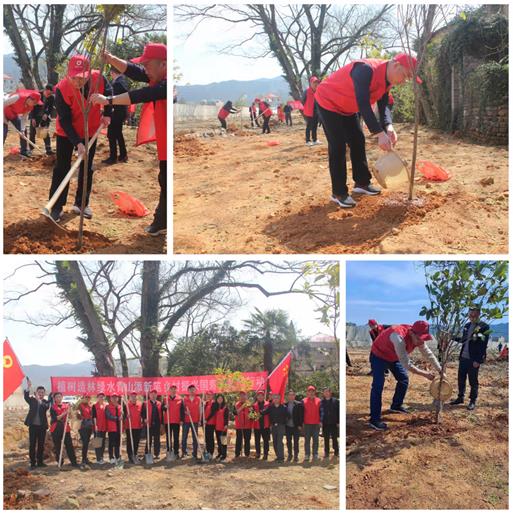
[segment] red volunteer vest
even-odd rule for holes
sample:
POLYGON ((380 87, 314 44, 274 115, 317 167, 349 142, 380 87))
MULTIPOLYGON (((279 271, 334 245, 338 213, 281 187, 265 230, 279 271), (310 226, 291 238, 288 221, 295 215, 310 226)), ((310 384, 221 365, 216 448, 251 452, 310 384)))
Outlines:
MULTIPOLYGON (((242 409, 239 413, 235 415, 235 429, 252 429, 251 419, 249 417, 249 408, 247 407, 242 409)), ((242 401, 238 401, 235 405, 236 411, 244 404, 242 401)))
MULTIPOLYGON (((268 415, 264 415, 264 428, 269 428, 270 426, 270 422, 269 417, 268 415)), ((256 420, 254 420, 253 428, 256 429, 260 429, 260 419, 256 420)), ((253 408, 255 412, 260 413, 258 402, 253 403, 253 408)), ((264 404, 264 409, 268 408, 268 407, 270 403, 266 400, 264 404)))
POLYGON ((332 74, 318 85, 314 95, 316 100, 320 106, 327 110, 348 116, 355 114, 359 111, 358 107, 352 78, 350 74, 353 68, 356 63, 365 63, 371 66, 373 71, 370 87, 370 104, 372 105, 378 101, 391 87, 386 85, 386 69, 388 61, 379 59, 365 59, 352 62, 344 66, 332 74))
POLYGON ((218 431, 224 431, 225 429, 225 425, 224 421, 225 413, 227 409, 226 405, 225 407, 222 408, 217 410, 216 415, 214 418, 215 420, 215 430, 218 431))
MULTIPOLYGON (((136 146, 156 141, 158 157, 159 161, 167 161, 167 100, 157 100, 159 101, 145 103, 141 110, 139 124, 137 132, 136 146)), ((152 86, 154 83, 150 83, 152 86)))
POLYGON ((79 405, 79 409, 82 419, 83 420, 90 420, 92 417, 92 406, 86 403, 82 403, 79 405))
MULTIPOLYGON (((121 406, 119 405, 115 406, 109 403, 105 409, 106 413, 108 413, 113 416, 120 417, 121 415, 121 406)), ((118 432, 120 427, 116 421, 110 420, 107 417, 106 420, 107 432, 118 432)))
POLYGON ((207 425, 215 425, 215 418, 212 418, 210 421, 209 418, 212 410, 212 406, 214 402, 215 401, 206 401, 205 403, 204 410, 204 414, 205 420, 207 425))
POLYGON ((166 400, 167 409, 165 413, 164 420, 166 424, 179 424, 181 421, 181 415, 180 415, 182 400, 180 396, 176 395, 173 399, 169 395, 166 400))
POLYGON ((189 411, 193 422, 194 423, 199 423, 200 421, 201 403, 201 399, 197 396, 195 396, 193 401, 190 400, 189 396, 186 396, 183 401, 184 405, 185 415, 185 422, 188 423, 191 421, 187 412, 187 407, 189 411))
POLYGON ((259 105, 260 112, 261 112, 263 117, 266 118, 271 117, 272 115, 272 111, 269 107, 265 102, 260 102, 259 105))
POLYGON ((218 116, 219 118, 224 120, 225 119, 229 116, 230 113, 226 110, 223 108, 221 108, 218 113, 218 116))
MULTIPOLYGON (((60 408, 57 404, 52 404, 54 405, 52 407, 58 417, 59 416, 65 412, 68 408, 68 404, 61 404, 60 408)), ((54 432, 57 427, 58 422, 56 421, 51 424, 50 428, 50 432, 54 432)), ((69 422, 67 422, 66 425, 66 432, 70 432, 71 428, 69 422)), ((65 417, 60 421, 64 422, 65 417)))
POLYGON ((40 93, 34 90, 21 90, 14 93, 19 95, 19 99, 14 103, 8 106, 4 107, 4 117, 11 121, 15 119, 19 116, 29 113, 34 108, 31 106, 26 106, 25 103, 27 99, 31 97, 35 93, 40 93))
MULTIPOLYGON (((60 91, 64 101, 71 109, 72 125, 80 138, 84 138, 84 120, 81 107, 85 102, 81 90, 74 88, 68 77, 64 77, 56 86, 60 91)), ((101 113, 101 105, 93 105, 90 111, 88 120, 89 128, 89 137, 92 137, 100 125, 101 113)), ((96 93, 104 94, 104 80, 98 70, 91 71, 91 80, 89 94, 96 93)), ((68 137, 61 125, 59 117, 57 115, 56 124, 56 132, 59 136, 68 137)))
POLYGON ((379 335, 374 341, 371 348, 371 352, 378 357, 386 361, 393 362, 400 361, 396 353, 392 342, 390 339, 390 335, 394 332, 400 335, 405 340, 407 353, 410 354, 416 348, 409 333, 412 325, 402 324, 401 325, 393 326, 383 331, 379 335))
MULTIPOLYGON (((146 416, 149 421, 151 427, 152 419, 152 412, 153 406, 151 401, 148 401, 148 405, 146 407, 146 416), (149 408, 148 410, 148 406, 149 404, 149 408)), ((162 405, 160 401, 155 401, 158 413, 159 421, 162 421, 162 405)), ((143 403, 146 405, 146 402, 143 403)))
POLYGON ((303 399, 304 411, 304 424, 320 424, 320 406, 321 402, 319 398, 315 397, 311 399, 307 397, 303 399))
POLYGON ((308 87, 306 91, 306 100, 303 107, 303 111, 304 115, 308 117, 312 117, 314 114, 314 108, 315 94, 312 88, 308 87))
POLYGON ((100 406, 101 405, 97 402, 94 406, 95 406, 96 418, 96 430, 102 432, 106 431, 107 429, 106 419, 105 412, 106 404, 104 403, 100 406))
POLYGON ((138 401, 134 403, 129 401, 127 405, 128 407, 128 414, 130 422, 130 427, 127 420, 126 425, 126 429, 140 429, 142 428, 142 420, 141 415, 142 407, 142 403, 138 401))

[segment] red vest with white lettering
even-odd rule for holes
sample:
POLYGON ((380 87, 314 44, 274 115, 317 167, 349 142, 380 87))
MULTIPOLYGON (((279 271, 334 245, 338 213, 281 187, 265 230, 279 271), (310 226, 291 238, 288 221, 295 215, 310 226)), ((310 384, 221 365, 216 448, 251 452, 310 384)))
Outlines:
MULTIPOLYGON (((114 406, 113 404, 109 403, 105 410, 106 414, 108 413, 113 416, 120 417, 121 415, 121 405, 114 406)), ((109 418, 106 418, 107 428, 107 432, 118 432, 120 428, 119 421, 110 420, 109 418)))
POLYGON ((237 412, 235 416, 235 429, 251 429, 252 427, 251 419, 249 417, 249 407, 244 408, 239 411, 240 407, 246 402, 238 401, 235 405, 237 412))
POLYGON ((185 423, 190 423, 191 421, 188 414, 187 409, 189 410, 193 423, 200 423, 201 404, 201 400, 199 396, 195 396, 192 402, 189 396, 186 396, 183 401, 184 405, 185 415, 185 423))
POLYGON ((33 106, 29 106, 25 105, 26 100, 34 95, 36 92, 40 98, 39 92, 32 90, 21 90, 14 93, 14 94, 19 96, 18 100, 14 103, 8 106, 4 107, 4 117, 8 120, 12 121, 18 117, 26 114, 33 110, 33 106))
POLYGON ((172 399, 170 395, 166 399, 166 406, 167 408, 165 412, 164 418, 165 424, 179 424, 181 420, 180 415, 182 400, 180 396, 176 395, 172 399))
POLYGON ((306 91, 306 99, 303 107, 303 111, 304 115, 308 117, 312 117, 314 114, 314 108, 315 94, 312 88, 308 87, 306 91))
POLYGON ((353 80, 350 74, 353 68, 356 63, 365 63, 371 66, 373 71, 370 87, 370 104, 372 105, 378 101, 392 86, 387 87, 386 78, 387 60, 375 59, 364 59, 351 62, 333 73, 319 84, 315 92, 315 99, 320 106, 324 109, 344 115, 349 116, 359 112, 359 108, 357 103, 353 80))
MULTIPOLYGON (((53 404, 52 408, 55 412, 57 416, 59 416, 64 413, 68 408, 69 410, 69 405, 64 403, 59 406, 57 404, 53 404)), ((58 422, 56 421, 51 424, 50 428, 50 432, 52 432, 52 433, 56 430, 58 422)), ((66 423, 66 432, 68 433, 72 430, 68 421, 66 423)), ((63 423, 66 417, 66 416, 65 416, 59 421, 63 423)))
POLYGON ((204 414, 206 425, 215 425, 215 417, 209 420, 210 415, 212 410, 212 406, 215 402, 211 400, 212 401, 206 401, 205 403, 204 410, 204 414))
POLYGON ((391 334, 395 332, 401 336, 405 342, 406 346, 406 351, 409 355, 415 349, 415 345, 412 340, 410 332, 411 326, 412 325, 402 324, 388 328, 379 334, 372 344, 371 351, 377 357, 389 362, 396 362, 400 360, 396 353, 392 342, 390 339, 391 334))
MULTIPOLYGON (((75 88, 66 76, 57 84, 56 89, 59 89, 64 101, 71 108, 72 125, 80 138, 84 138, 84 119, 81 107, 85 101, 81 90, 75 88)), ((90 110, 88 119, 89 129, 89 137, 91 138, 97 130, 100 125, 101 115, 101 105, 93 105, 90 110)), ((93 93, 104 94, 104 80, 98 70, 91 71, 91 79, 89 89, 89 96, 93 93)), ((59 136, 68 137, 61 125, 59 117, 57 115, 56 124, 56 132, 59 136)))
MULTIPOLYGON (((264 422, 264 428, 269 428, 270 424, 269 415, 268 416, 267 414, 263 416, 264 422)), ((260 428, 260 419, 253 421, 253 428, 259 430, 260 428)), ((253 408, 255 412, 260 413, 260 409, 257 401, 253 404, 253 408)), ((266 400, 264 403, 264 410, 268 407, 270 403, 266 400)))
POLYGON ((130 427, 128 424, 128 419, 125 423, 127 429, 141 429, 142 427, 142 420, 141 415, 142 407, 142 403, 138 401, 134 402, 130 401, 127 403, 128 409, 128 413, 130 420, 130 427))
POLYGON ((214 418, 215 420, 215 430, 218 431, 224 431, 225 429, 225 413, 228 408, 225 406, 222 408, 218 409, 214 418))
POLYGON ((105 432, 107 429, 106 419, 105 412, 106 404, 104 403, 100 405, 97 401, 94 406, 95 406, 96 420, 96 430, 100 432, 105 432))
POLYGON ((312 399, 306 397, 303 399, 304 411, 304 424, 320 424, 320 406, 321 402, 319 398, 315 397, 312 399))

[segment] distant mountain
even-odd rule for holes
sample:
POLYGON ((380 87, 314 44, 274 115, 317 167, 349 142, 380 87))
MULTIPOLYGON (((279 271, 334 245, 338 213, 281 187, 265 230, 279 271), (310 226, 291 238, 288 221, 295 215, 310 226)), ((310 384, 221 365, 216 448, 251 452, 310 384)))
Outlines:
MULTIPOLYGON (((14 58, 14 54, 7 54, 3 56, 3 73, 8 75, 12 78, 15 83, 19 82, 21 75, 21 71, 19 67, 14 58)), ((44 59, 39 59, 39 72, 43 82, 46 82, 46 65, 44 59)))
POLYGON ((177 86, 178 94, 178 101, 182 103, 211 103, 219 100, 224 102, 228 100, 235 102, 245 95, 248 100, 271 93, 280 97, 283 101, 289 99, 289 86, 283 77, 276 77, 269 79, 265 78, 256 80, 242 81, 232 80, 213 83, 205 85, 189 85, 177 86))
POLYGON ((65 376, 90 377, 92 372, 95 368, 93 363, 89 361, 85 361, 75 364, 62 364, 49 366, 33 365, 22 365, 23 372, 29 377, 34 387, 41 385, 48 389, 50 388, 50 377, 55 376, 65 376))

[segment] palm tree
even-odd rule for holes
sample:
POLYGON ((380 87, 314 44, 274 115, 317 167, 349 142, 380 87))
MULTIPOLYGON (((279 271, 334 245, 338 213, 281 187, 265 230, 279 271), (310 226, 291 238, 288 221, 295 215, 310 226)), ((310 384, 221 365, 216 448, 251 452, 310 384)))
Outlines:
POLYGON ((264 369, 270 373, 273 369, 273 356, 275 351, 281 351, 287 348, 291 348, 297 340, 295 329, 286 312, 280 309, 274 309, 263 311, 256 308, 254 313, 251 314, 250 318, 244 321, 244 324, 249 341, 254 346, 258 346, 263 348, 263 361, 264 369))

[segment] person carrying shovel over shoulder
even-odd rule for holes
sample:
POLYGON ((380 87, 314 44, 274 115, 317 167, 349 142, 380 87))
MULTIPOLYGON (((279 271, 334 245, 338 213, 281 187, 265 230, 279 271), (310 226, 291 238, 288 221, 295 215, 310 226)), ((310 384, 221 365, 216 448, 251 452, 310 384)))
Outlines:
MULTIPOLYGON (((417 62, 416 58, 403 53, 389 60, 377 59, 363 59, 351 62, 333 73, 319 84, 315 92, 315 97, 319 115, 328 143, 329 165, 332 187, 331 200, 344 209, 355 207, 356 203, 349 193, 347 185, 346 145, 349 145, 354 184, 353 193, 365 195, 377 195, 382 191, 371 184, 371 175, 366 157, 365 140, 359 116, 360 114, 371 133, 377 136, 377 143, 382 150, 390 151, 397 141, 397 135, 392 125, 392 116, 389 107, 389 91, 393 86, 401 84, 416 75, 417 62), (379 113, 379 123, 373 112, 372 107, 377 102, 379 113)), ((422 81, 416 76, 417 83, 422 81)))
POLYGON ((435 378, 434 374, 416 367, 408 357, 416 348, 437 372, 441 372, 441 367, 437 359, 425 343, 433 339, 429 332, 429 324, 424 321, 417 321, 412 325, 404 324, 392 326, 385 330, 373 341, 370 358, 373 378, 370 397, 370 426, 376 430, 387 430, 387 424, 381 421, 382 401, 382 395, 385 379, 385 371, 389 369, 397 382, 394 395, 390 409, 391 412, 408 414, 408 410, 403 403, 409 384, 408 371, 419 375, 431 381, 435 378))
MULTIPOLYGON (((111 87, 107 79, 101 75, 99 70, 90 70, 90 60, 84 55, 73 55, 68 63, 66 76, 57 84, 55 92, 55 104, 57 113, 56 124, 56 161, 53 172, 49 196, 51 198, 69 171, 75 147, 79 157, 86 153, 85 142, 85 122, 83 110, 95 92, 111 94, 111 87)), ((84 161, 80 166, 76 195, 72 211, 76 214, 80 214, 83 194, 86 194, 86 206, 84 210, 84 218, 92 219, 92 212, 89 203, 93 179, 93 164, 96 148, 96 139, 90 146, 88 157, 87 184, 87 191, 83 192, 84 161)), ((93 136, 100 126, 107 127, 110 122, 111 106, 106 106, 102 113, 100 106, 94 104, 89 111, 88 124, 89 139, 93 136)), ((69 185, 66 185, 62 193, 58 198, 51 211, 51 216, 55 222, 59 222, 62 215, 62 210, 67 200, 69 185)))
MULTIPOLYGON (((19 90, 4 99, 4 128, 3 139, 4 145, 6 140, 8 132, 8 122, 11 122, 18 131, 23 134, 25 129, 22 126, 22 118, 27 115, 38 105, 43 105, 40 93, 35 90, 19 90)), ((27 140, 20 135, 20 155, 26 157, 31 157, 30 149, 27 148, 27 140)))
POLYGON ((160 43, 148 43, 144 48, 143 55, 129 62, 104 51, 103 56, 104 61, 128 78, 135 81, 149 83, 149 86, 114 96, 105 95, 100 92, 92 97, 91 102, 102 105, 126 105, 143 103, 137 134, 137 145, 156 141, 159 164, 159 174, 160 196, 151 225, 145 228, 145 232, 153 236, 166 233, 167 227, 167 46, 160 43))
POLYGON ((218 112, 218 119, 221 124, 221 126, 225 131, 227 128, 226 118, 231 114, 235 114, 240 112, 241 111, 236 108, 234 108, 232 103, 231 101, 227 101, 218 112))

